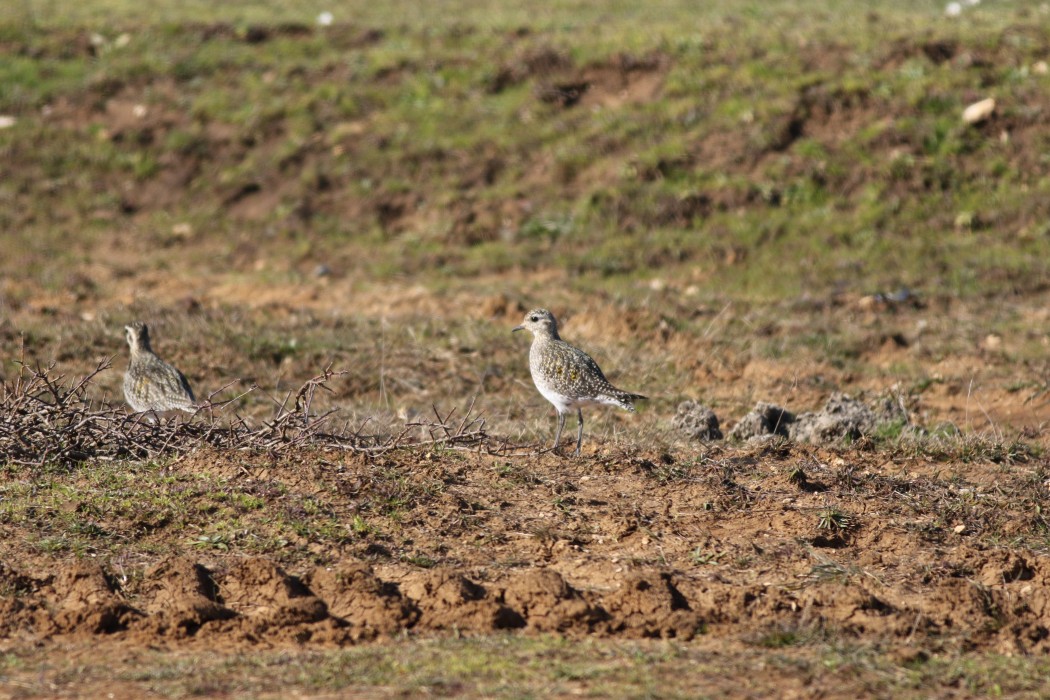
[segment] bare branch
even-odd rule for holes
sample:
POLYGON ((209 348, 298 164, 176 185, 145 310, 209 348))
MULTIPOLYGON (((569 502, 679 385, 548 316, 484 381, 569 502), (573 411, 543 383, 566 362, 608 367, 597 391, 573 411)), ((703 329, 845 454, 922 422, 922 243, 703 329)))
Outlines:
POLYGON ((103 358, 89 374, 68 382, 54 371, 54 366, 32 367, 20 360, 20 371, 13 381, 0 384, 0 460, 16 464, 72 466, 86 460, 113 461, 124 459, 180 458, 206 447, 277 454, 288 450, 318 448, 337 449, 372 456, 399 450, 437 447, 511 456, 523 447, 492 439, 485 430, 485 419, 474 411, 477 397, 473 396, 464 414, 453 423, 457 407, 443 411, 432 405, 433 418, 410 422, 387 435, 365 433, 371 417, 354 426, 347 419, 331 426, 336 409, 313 412, 317 390, 332 392, 329 381, 344 374, 329 367, 280 400, 264 392, 275 405, 273 416, 256 424, 237 414, 227 415, 221 423, 213 409, 224 408, 259 389, 254 385, 230 399, 216 400, 219 393, 237 383, 232 381, 208 396, 191 417, 173 420, 148 414, 128 414, 124 406, 87 398, 99 374, 112 366, 111 358, 103 358))

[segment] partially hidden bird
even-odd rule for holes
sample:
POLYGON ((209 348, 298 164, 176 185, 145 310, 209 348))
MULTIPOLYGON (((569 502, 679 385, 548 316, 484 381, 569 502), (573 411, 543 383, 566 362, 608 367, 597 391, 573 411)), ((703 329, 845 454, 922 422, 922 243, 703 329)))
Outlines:
POLYGON ((186 378, 181 371, 161 359, 151 348, 149 330, 145 323, 137 321, 125 326, 126 337, 130 350, 130 362, 124 377, 123 388, 126 401, 135 412, 153 412, 158 413, 173 410, 180 410, 192 413, 198 409, 193 392, 186 378))

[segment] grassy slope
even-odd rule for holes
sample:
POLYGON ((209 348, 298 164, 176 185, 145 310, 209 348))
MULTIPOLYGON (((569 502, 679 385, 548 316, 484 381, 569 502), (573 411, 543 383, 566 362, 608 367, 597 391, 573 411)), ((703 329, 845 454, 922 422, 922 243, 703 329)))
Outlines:
MULTIPOLYGON (((113 227, 112 212, 133 207, 144 246, 163 244, 174 222, 188 220, 226 254, 215 259, 211 245, 195 264, 222 269, 233 254, 227 241, 244 237, 245 222, 227 214, 226 204, 257 187, 269 194, 267 214, 251 224, 274 231, 294 260, 338 259, 347 273, 394 280, 408 274, 438 286, 464 274, 563 267, 583 276, 574 285, 615 289, 658 274, 717 293, 759 301, 844 290, 864 293, 906 285, 933 294, 982 294, 1037 285, 1046 277, 1046 179, 1037 153, 1047 145, 1039 127, 1049 79, 1030 70, 1047 53, 1038 12, 978 9, 959 21, 891 8, 872 12, 865 22, 807 5, 693 17, 683 6, 660 6, 649 25, 632 14, 561 7, 533 22, 513 13, 449 12, 440 23, 424 14, 399 23, 394 9, 350 8, 338 13, 352 22, 324 32, 246 43, 247 23, 210 39, 179 21, 208 22, 215 15, 183 9, 159 26, 116 4, 118 21, 102 25, 88 4, 80 13, 50 31, 14 22, 3 29, 22 54, 4 63, 0 110, 23 117, 18 127, 0 133, 4 156, 37 166, 19 170, 2 191, 13 207, 3 222, 46 246, 71 230, 113 227), (547 87, 620 63, 655 61, 660 89, 614 105, 609 98, 565 109, 536 99, 547 87), (43 122, 32 115, 63 96, 81 101, 126 97, 163 116, 124 123, 119 139, 87 124, 43 122), (163 188, 172 152, 198 159, 186 185, 191 199, 140 201, 126 190, 163 188), (989 94, 1001 100, 1001 118, 989 128, 965 128, 958 119, 964 105, 989 94), (82 19, 110 43, 127 28, 129 45, 104 44, 90 60, 74 27, 82 19), (945 62, 931 61, 922 48, 939 42, 966 46, 945 62), (53 184, 51 198, 26 203, 23 192, 43 177, 53 184), (534 65, 547 52, 561 64, 550 70, 534 65), (387 33, 371 41, 362 32, 377 26, 387 33), (510 76, 496 89, 501 68, 510 76), (523 37, 508 30, 531 27, 523 37)), ((280 19, 308 22, 312 13, 285 9, 280 19)), ((245 23, 263 10, 244 6, 245 23)))

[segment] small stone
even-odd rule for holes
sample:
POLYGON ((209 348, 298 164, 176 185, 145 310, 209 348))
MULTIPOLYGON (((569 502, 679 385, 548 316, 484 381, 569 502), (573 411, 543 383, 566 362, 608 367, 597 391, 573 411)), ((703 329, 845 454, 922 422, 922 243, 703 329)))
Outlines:
POLYGON ((1032 67, 1032 73, 1039 75, 1045 75, 1050 72, 1050 65, 1045 61, 1042 60, 1035 63, 1032 67))
POLYGON ((1002 347, 1002 338, 1000 335, 993 333, 989 333, 985 338, 983 342, 983 346, 986 350, 993 351, 999 351, 1002 347))
POLYGON ((962 7, 961 3, 957 2, 949 2, 945 8, 945 12, 946 16, 951 17, 959 17, 962 11, 962 7))
POLYGON ((885 298, 889 301, 895 303, 905 303, 911 301, 913 301, 916 295, 911 290, 906 287, 901 287, 896 291, 885 295, 885 298))
POLYGON ((139 119, 143 118, 147 115, 148 111, 147 107, 142 104, 135 104, 132 110, 133 116, 139 119))
POLYGON ((963 524, 959 524, 961 525, 958 525, 953 528, 953 532, 956 534, 962 534, 965 532, 966 526, 963 524))
POLYGON ((963 211, 956 216, 954 222, 954 226, 956 230, 965 230, 974 228, 974 224, 977 219, 976 213, 968 211, 963 211))
POLYGON ((334 18, 333 13, 326 11, 320 13, 317 17, 317 25, 326 27, 332 25, 334 18))
POLYGON ((996 101, 992 98, 988 98, 969 105, 963 112, 962 117, 964 123, 973 125, 980 123, 986 120, 992 115, 996 108, 996 101))
POLYGON ((15 117, 7 115, 0 115, 0 129, 4 129, 13 127, 17 123, 17 119, 15 117))
POLYGON ((857 307, 861 310, 868 311, 873 310, 879 306, 882 300, 878 295, 866 295, 857 300, 857 307))

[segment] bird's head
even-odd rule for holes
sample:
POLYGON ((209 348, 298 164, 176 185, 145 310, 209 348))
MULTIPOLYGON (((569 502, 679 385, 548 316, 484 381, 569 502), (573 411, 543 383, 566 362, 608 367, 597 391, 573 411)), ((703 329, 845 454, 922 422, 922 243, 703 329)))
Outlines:
POLYGON ((553 314, 547 309, 540 308, 529 311, 525 316, 523 322, 511 330, 514 332, 521 330, 528 330, 535 336, 547 336, 558 339, 558 330, 557 322, 553 314))
POLYGON ((140 321, 135 321, 125 326, 126 341, 133 352, 140 350, 150 350, 150 341, 148 328, 146 324, 140 321))

